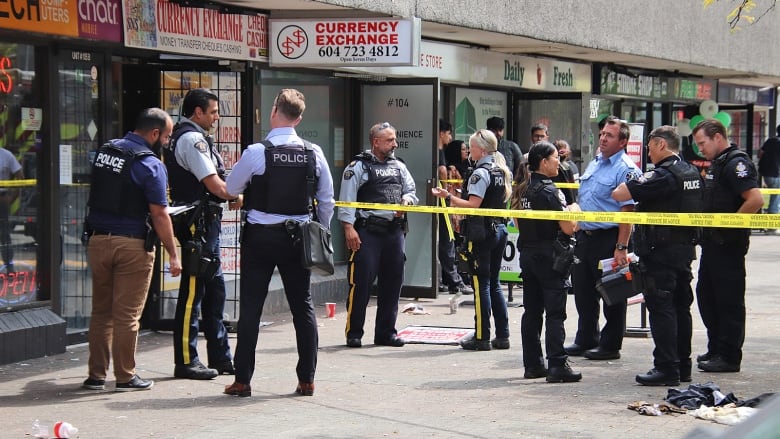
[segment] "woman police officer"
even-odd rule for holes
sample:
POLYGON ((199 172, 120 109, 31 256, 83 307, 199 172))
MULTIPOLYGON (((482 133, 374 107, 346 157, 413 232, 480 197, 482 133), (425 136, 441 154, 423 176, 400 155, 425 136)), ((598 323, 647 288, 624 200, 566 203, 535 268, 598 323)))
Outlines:
MULTIPOLYGON (((499 281, 501 262, 507 239, 506 218, 501 217, 473 216, 468 218, 468 226, 464 234, 467 241, 467 249, 475 294, 475 336, 461 342, 462 349, 486 351, 492 347, 498 349, 509 349, 508 310, 499 281), (490 323, 491 309, 494 318, 496 338, 490 343, 490 323)), ((473 172, 464 186, 467 190, 463 191, 462 198, 454 198, 443 188, 432 188, 433 196, 449 199, 451 207, 470 208, 504 209, 511 194, 512 175, 500 154, 496 154, 498 140, 490 130, 480 129, 469 138, 470 150, 470 157, 476 164, 473 172)))
MULTIPOLYGON (((520 266, 522 271, 524 311, 521 322, 521 332, 525 378, 529 379, 545 377, 548 382, 575 382, 581 380, 581 374, 573 372, 569 366, 563 345, 565 338, 564 322, 566 318, 566 294, 565 283, 570 266, 560 267, 555 258, 570 249, 570 237, 574 232, 577 222, 565 220, 555 221, 517 218, 517 226, 519 234, 520 266), (540 339, 544 313, 546 314, 545 343, 549 369, 545 368, 542 353, 540 339)), ((520 209, 565 211, 570 210, 580 211, 576 204, 567 207, 564 196, 554 185, 551 178, 558 174, 559 160, 557 149, 548 141, 541 141, 531 147, 527 159, 531 175, 518 189, 520 209)))

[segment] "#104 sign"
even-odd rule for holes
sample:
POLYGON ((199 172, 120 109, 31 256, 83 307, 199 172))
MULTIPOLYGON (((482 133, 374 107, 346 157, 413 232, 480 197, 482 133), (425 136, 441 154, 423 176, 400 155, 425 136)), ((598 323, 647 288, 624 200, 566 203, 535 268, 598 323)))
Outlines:
POLYGON ((269 61, 271 66, 412 66, 417 64, 419 57, 421 27, 419 18, 402 19, 386 18, 359 18, 354 19, 269 19, 270 34, 269 61))

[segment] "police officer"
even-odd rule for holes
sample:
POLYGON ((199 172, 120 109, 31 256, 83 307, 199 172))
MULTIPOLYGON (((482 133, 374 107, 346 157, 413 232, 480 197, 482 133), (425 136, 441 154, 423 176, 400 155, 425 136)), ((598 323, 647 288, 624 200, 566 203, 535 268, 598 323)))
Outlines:
POLYGON ((89 236, 88 253, 93 285, 92 309, 89 334, 88 376, 81 387, 92 390, 104 390, 109 361, 113 359, 116 390, 122 392, 151 389, 154 381, 141 379, 136 373, 135 355, 139 323, 153 273, 155 253, 153 239, 147 240, 149 232, 147 217, 169 255, 171 276, 178 276, 181 272, 181 265, 177 254, 171 220, 167 212, 167 176, 164 166, 155 155, 169 139, 173 126, 170 116, 161 108, 149 108, 140 113, 134 131, 126 134, 123 139, 113 140, 100 149, 92 166, 92 178, 88 205, 89 213, 85 225, 85 233, 89 236))
POLYGON ((298 380, 295 394, 310 396, 314 394, 314 378, 317 361, 318 333, 310 289, 311 272, 302 266, 301 245, 296 233, 299 229, 299 223, 310 219, 310 212, 315 212, 317 220, 327 227, 332 217, 334 205, 332 177, 321 148, 306 141, 297 135, 295 128, 301 121, 305 106, 305 97, 300 91, 293 89, 282 89, 275 99, 270 115, 270 130, 264 142, 248 146, 226 180, 230 194, 238 194, 246 189, 247 220, 243 230, 241 244, 241 276, 238 336, 235 358, 236 381, 225 388, 224 393, 237 396, 251 396, 250 384, 255 366, 255 354, 262 311, 274 270, 278 267, 293 320, 299 357, 296 369, 298 380), (309 178, 316 181, 310 193, 309 178))
MULTIPOLYGON (((403 283, 405 257, 404 244, 406 229, 406 219, 404 213, 400 211, 358 209, 346 207, 338 209, 338 217, 343 225, 347 247, 351 252, 349 259, 349 290, 346 307, 348 313, 345 331, 348 347, 361 348, 367 306, 373 283, 377 279, 377 312, 374 336, 374 344, 398 347, 405 345, 395 329, 401 287, 403 283)), ((374 124, 368 132, 371 149, 360 154, 345 168, 340 193, 340 200, 344 202, 359 202, 413 205, 418 202, 415 183, 405 164, 394 156, 396 146, 396 130, 390 123, 374 124)))
MULTIPOLYGON (((691 263, 696 256, 695 245, 698 240, 697 228, 690 227, 651 225, 636 225, 633 236, 634 252, 639 258, 639 274, 636 278, 641 284, 649 314, 651 330, 655 345, 654 356, 654 368, 647 373, 635 376, 638 383, 651 386, 677 386, 682 381, 691 381, 691 350, 692 322, 690 307, 693 301, 691 263)), ((656 167, 639 178, 619 185, 612 193, 612 198, 619 202, 632 199, 638 203, 636 211, 651 212, 701 212, 703 183, 696 167, 680 159, 680 136, 673 126, 660 126, 650 133, 647 146, 648 157, 656 167)))
MULTIPOLYGON (((578 313, 578 327, 574 344, 564 347, 569 356, 582 356, 594 360, 619 359, 626 323, 626 302, 609 305, 604 304, 603 310, 606 321, 603 329, 599 332, 599 305, 600 295, 595 288, 596 281, 602 276, 598 261, 612 257, 621 267, 628 264, 627 252, 632 225, 600 222, 579 222, 576 237, 577 242, 575 253, 580 262, 572 269, 572 280, 576 306, 578 313)), ((611 198, 611 192, 621 183, 642 176, 637 167, 624 152, 631 132, 627 123, 613 116, 608 116, 600 133, 599 140, 599 153, 589 164, 581 178, 578 200, 582 211, 605 212, 634 211, 634 204, 632 200, 617 202, 611 198)))
MULTIPOLYGON (((736 372, 740 370, 745 332, 745 258, 749 245, 750 229, 730 228, 704 228, 696 292, 700 314, 707 329, 708 341, 707 352, 697 357, 698 367, 706 372, 736 372)), ((758 188, 756 168, 749 157, 728 141, 726 129, 718 120, 704 120, 693 129, 693 138, 706 158, 712 161, 705 176, 704 203, 704 212, 755 213, 763 206, 763 199, 758 188)))
POLYGON ((223 200, 230 200, 230 209, 238 209, 241 204, 241 197, 233 197, 226 190, 224 179, 224 165, 208 133, 219 118, 218 97, 207 89, 197 88, 189 91, 183 99, 181 120, 174 129, 170 148, 166 149, 164 157, 170 178, 170 192, 174 205, 200 203, 186 225, 176 227, 177 238, 187 253, 184 257, 184 271, 180 285, 175 315, 174 339, 175 377, 189 379, 213 379, 219 374, 234 374, 227 330, 223 322, 223 316, 226 294, 224 279, 219 263, 220 257, 220 226, 223 200), (203 324, 203 331, 207 341, 208 368, 200 362, 197 350, 198 318, 200 314, 203 324), (196 257, 186 257, 192 254, 196 257))
MULTIPOLYGON (((567 361, 568 357, 564 350, 567 293, 565 285, 573 260, 556 265, 556 258, 565 258, 565 252, 573 252, 570 241, 577 222, 567 220, 551 221, 517 218, 517 225, 519 234, 520 264, 523 276, 523 300, 524 310, 521 323, 523 358, 525 370, 524 377, 528 379, 546 377, 547 382, 575 382, 581 380, 582 374, 573 372, 567 361), (545 330, 545 347, 549 369, 545 368, 540 340, 543 315, 546 315, 545 330)), ((530 180, 526 180, 520 190, 520 203, 521 209, 563 211, 580 209, 575 205, 567 206, 563 193, 556 188, 551 178, 558 174, 560 161, 555 145, 542 140, 531 147, 527 159, 531 173, 530 180)))
MULTIPOLYGON (((506 349, 510 348, 507 305, 499 281, 501 263, 507 240, 506 218, 494 217, 472 216, 467 219, 467 226, 464 233, 475 295, 475 333, 473 337, 463 340, 460 344, 463 349, 485 351, 491 350, 491 346, 497 349, 506 349), (495 322, 495 339, 490 340, 490 323, 491 311, 495 322)), ((453 198, 444 188, 432 188, 433 196, 447 199, 452 207, 471 208, 505 209, 512 191, 511 184, 512 174, 503 162, 503 155, 496 154, 498 141, 495 135, 490 130, 479 130, 469 138, 470 156, 476 163, 475 168, 468 181, 461 198, 453 198)))

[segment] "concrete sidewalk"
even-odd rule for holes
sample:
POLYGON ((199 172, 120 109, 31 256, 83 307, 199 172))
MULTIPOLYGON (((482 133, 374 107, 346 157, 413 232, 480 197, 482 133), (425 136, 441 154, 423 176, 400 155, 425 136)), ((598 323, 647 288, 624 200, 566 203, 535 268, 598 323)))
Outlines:
MULTIPOLYGON (((336 319, 326 319, 323 303, 316 306, 320 331, 320 350, 314 397, 292 396, 297 382, 294 370, 297 357, 290 314, 263 316, 263 321, 274 323, 261 329, 252 398, 237 398, 221 394, 233 377, 221 376, 212 381, 190 381, 173 379, 172 335, 165 333, 149 333, 141 336, 137 358, 139 375, 156 380, 152 391, 114 393, 112 378, 102 393, 79 388, 86 375, 87 347, 71 346, 65 354, 0 366, 0 402, 6 422, 0 438, 24 438, 35 419, 67 421, 80 429, 79 438, 236 438, 240 437, 309 438, 501 438, 520 437, 611 438, 680 438, 699 426, 725 432, 730 428, 684 415, 655 417, 641 416, 625 407, 632 401, 662 402, 668 388, 638 386, 633 377, 651 368, 653 344, 651 338, 625 338, 621 360, 601 362, 572 358, 573 368, 583 374, 582 382, 570 384, 548 384, 542 379, 524 380, 519 337, 522 308, 510 307, 511 350, 469 353, 456 346, 409 344, 402 348, 372 346, 375 305, 371 302, 363 349, 344 347, 344 306, 338 303, 336 319)), ((748 324, 742 373, 716 374, 693 371, 694 382, 714 381, 725 393, 733 392, 742 400, 780 389, 777 354, 780 329, 780 302, 777 295, 780 236, 753 236, 748 259, 748 324)), ((431 315, 399 315, 398 330, 410 325, 472 327, 473 307, 462 307, 458 313, 450 314, 447 294, 436 299, 418 301, 431 315)), ((706 337, 694 303, 694 356, 705 351, 706 337)), ((572 296, 568 299, 567 342, 573 339, 577 318, 572 296)), ((628 326, 640 326, 639 305, 629 307, 628 326)), ((521 302, 522 292, 515 290, 515 302, 521 302)))

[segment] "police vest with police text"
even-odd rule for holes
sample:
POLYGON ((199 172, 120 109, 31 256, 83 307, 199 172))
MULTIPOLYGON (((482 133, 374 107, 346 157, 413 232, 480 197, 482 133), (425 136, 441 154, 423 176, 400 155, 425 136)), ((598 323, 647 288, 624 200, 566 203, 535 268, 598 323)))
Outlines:
POLYGON ((364 153, 354 157, 361 162, 365 171, 368 176, 368 180, 358 189, 357 196, 357 202, 400 204, 403 193, 403 180, 401 167, 395 158, 389 157, 383 162, 378 161, 371 154, 364 153))
POLYGON ((135 161, 154 154, 150 151, 133 151, 112 141, 102 146, 98 151, 92 165, 92 171, 89 200, 88 204, 91 209, 121 216, 143 218, 149 210, 148 202, 142 188, 133 182, 131 176, 131 169, 135 161))
MULTIPOLYGON (((200 132, 196 127, 189 123, 180 123, 174 128, 169 147, 163 149, 164 161, 167 169, 170 185, 171 199, 177 203, 190 203, 201 199, 208 191, 205 185, 200 181, 190 172, 181 166, 176 160, 175 151, 177 146, 177 142, 185 133, 192 132, 200 132)), ((217 167, 217 175, 224 180, 225 170, 221 160, 215 160, 219 164, 217 167)), ((209 137, 204 136, 204 140, 208 143, 209 153, 213 157, 217 154, 209 137)), ((209 193, 210 200, 217 202, 223 202, 221 198, 209 193)))
MULTIPOLYGON (((266 169, 262 175, 253 175, 250 184, 245 193, 245 203, 248 208, 263 212, 284 215, 304 215, 309 213, 308 209, 311 204, 310 196, 315 194, 308 194, 307 177, 309 168, 314 169, 316 159, 311 144, 304 140, 304 146, 296 145, 285 145, 275 146, 267 141, 260 142, 265 145, 265 153, 266 169)), ((313 174, 310 178, 316 178, 313 174)))
MULTIPOLYGON (((557 221, 540 220, 520 218, 516 219, 520 243, 530 243, 536 241, 550 241, 556 238, 560 227, 557 221)), ((540 203, 542 200, 548 199, 550 194, 555 194, 556 189, 551 179, 545 177, 532 186, 521 199, 521 209, 532 210, 546 210, 550 207, 540 203)), ((533 174, 531 179, 534 179, 533 174)))
MULTIPOLYGON (((657 167, 670 172, 674 177, 676 188, 669 196, 661 197, 651 201, 643 201, 638 204, 637 211, 646 212, 698 213, 702 211, 703 205, 703 186, 701 177, 697 168, 679 158, 678 160, 666 160, 657 167)), ((699 233, 696 227, 688 227, 653 225, 636 225, 637 234, 643 234, 647 240, 655 245, 668 244, 692 244, 699 233)))

